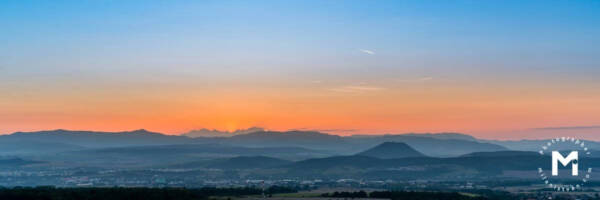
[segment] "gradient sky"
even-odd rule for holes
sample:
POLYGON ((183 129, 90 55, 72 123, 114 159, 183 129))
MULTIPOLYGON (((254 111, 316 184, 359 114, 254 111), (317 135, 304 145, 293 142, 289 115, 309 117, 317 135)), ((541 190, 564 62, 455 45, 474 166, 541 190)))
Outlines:
POLYGON ((319 130, 342 135, 418 132, 464 132, 478 137, 507 139, 548 137, 565 134, 600 141, 600 1, 257 1, 42 1, 0 1, 0 133, 53 129, 117 131, 143 128, 170 134, 176 134, 199 128, 230 130, 258 126, 274 130, 304 129, 319 130))

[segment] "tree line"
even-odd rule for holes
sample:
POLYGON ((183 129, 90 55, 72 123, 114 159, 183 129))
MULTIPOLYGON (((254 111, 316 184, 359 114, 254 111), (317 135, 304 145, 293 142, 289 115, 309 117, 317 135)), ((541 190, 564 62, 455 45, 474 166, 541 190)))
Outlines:
POLYGON ((322 197, 343 198, 373 198, 399 200, 399 199, 406 200, 473 200, 488 199, 478 196, 469 196, 465 195, 455 192, 429 192, 395 191, 375 191, 368 193, 364 191, 356 191, 354 192, 341 192, 325 193, 321 195, 322 197))
POLYGON ((273 186, 264 190, 254 187, 228 188, 217 188, 213 187, 197 188, 126 188, 122 187, 100 188, 67 188, 45 187, 26 187, 0 188, 0 199, 5 200, 202 200, 207 199, 212 196, 238 196, 261 195, 263 194, 268 195, 280 193, 288 193, 297 192, 295 188, 290 188, 277 186, 273 186))

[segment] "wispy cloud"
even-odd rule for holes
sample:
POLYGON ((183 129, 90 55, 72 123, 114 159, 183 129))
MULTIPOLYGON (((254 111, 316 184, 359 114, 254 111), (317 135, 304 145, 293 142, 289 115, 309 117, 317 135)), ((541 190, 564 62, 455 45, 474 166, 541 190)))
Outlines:
POLYGON ((354 93, 369 92, 385 90, 385 88, 379 87, 368 86, 358 85, 353 85, 351 86, 346 86, 334 88, 328 89, 335 92, 337 92, 354 93))
POLYGON ((433 77, 423 77, 418 80, 422 81, 426 81, 433 80, 433 77))
POLYGON ((600 129, 600 125, 593 125, 591 126, 572 126, 554 127, 549 127, 535 128, 531 128, 534 130, 572 130, 589 129, 600 129))
POLYGON ((359 49, 359 51, 360 51, 367 54, 371 55, 375 55, 376 53, 374 51, 363 49, 359 49))
POLYGON ((401 79, 397 81, 404 82, 424 82, 433 80, 434 78, 430 76, 424 76, 426 77, 422 77, 413 79, 401 79))

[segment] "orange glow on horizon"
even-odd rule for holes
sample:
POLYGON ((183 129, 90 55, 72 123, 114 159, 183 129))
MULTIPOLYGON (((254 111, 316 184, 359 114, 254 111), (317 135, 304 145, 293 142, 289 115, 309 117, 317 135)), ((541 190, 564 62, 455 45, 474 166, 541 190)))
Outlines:
POLYGON ((361 91, 332 91, 330 86, 302 86, 292 85, 277 87, 238 86, 220 90, 206 89, 199 93, 195 89, 181 87, 157 90, 144 88, 135 91, 115 89, 91 90, 84 93, 38 94, 39 98, 28 98, 14 99, 1 116, 0 120, 10 125, 2 127, 2 133, 22 131, 57 129, 116 131, 143 129, 170 134, 180 134, 194 129, 205 128, 232 131, 256 126, 271 130, 284 131, 293 129, 316 130, 341 135, 421 132, 462 132, 485 138, 506 137, 503 133, 539 127, 577 124, 598 124, 600 95, 592 93, 561 92, 532 89, 513 89, 500 87, 496 90, 466 86, 454 86, 440 83, 431 85, 403 86, 389 85, 380 90, 365 89, 361 91))

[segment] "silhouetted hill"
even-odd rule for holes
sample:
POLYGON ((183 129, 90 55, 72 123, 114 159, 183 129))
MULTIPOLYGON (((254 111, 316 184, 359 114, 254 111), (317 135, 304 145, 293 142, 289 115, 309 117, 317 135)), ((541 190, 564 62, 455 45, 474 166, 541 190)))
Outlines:
POLYGON ((19 158, 0 158, 0 168, 9 168, 20 167, 26 165, 34 164, 43 163, 43 162, 36 161, 26 160, 19 158))
POLYGON ((472 136, 466 134, 456 133, 410 133, 408 134, 403 134, 401 135, 409 136, 413 136, 428 137, 438 139, 451 139, 460 140, 473 141, 477 141, 477 139, 472 136))
POLYGON ((254 148, 212 144, 180 144, 178 145, 168 145, 146 146, 123 147, 107 148, 90 150, 80 151, 83 153, 107 153, 105 154, 114 153, 124 154, 145 155, 157 155, 166 154, 170 155, 175 154, 185 154, 190 153, 194 154, 201 153, 222 154, 227 155, 250 155, 273 154, 312 154, 310 153, 319 154, 321 152, 299 147, 274 147, 254 148))
POLYGON ((411 157, 421 157, 426 156, 404 143, 394 142, 386 142, 372 148, 357 154, 357 155, 366 156, 384 159, 402 158, 411 157))
POLYGON ((223 141, 229 144, 234 145, 262 147, 271 147, 294 146, 317 149, 331 149, 332 146, 344 145, 344 142, 340 136, 310 131, 291 131, 285 132, 263 131, 234 136, 223 141))
POLYGON ((416 135, 387 135, 379 137, 359 138, 344 138, 344 140, 350 144, 352 149, 367 149, 377 144, 380 144, 384 142, 400 142, 405 143, 416 150, 428 156, 449 157, 458 156, 474 152, 483 152, 500 151, 509 150, 504 147, 499 145, 468 140, 450 139, 440 139, 414 134, 416 135))
POLYGON ((86 148, 78 145, 54 142, 45 142, 32 139, 27 140, 25 139, 18 139, 4 140, 0 139, 0 155, 30 155, 51 154, 60 152, 82 150, 86 148))
POLYGON ((477 138, 474 137, 466 134, 456 133, 406 133, 402 134, 381 134, 367 135, 361 134, 348 136, 351 138, 372 138, 388 136, 413 136, 426 137, 438 139, 453 139, 462 140, 473 141, 477 141, 477 138))
POLYGON ((277 132, 268 131, 266 132, 256 132, 248 134, 235 136, 224 139, 203 140, 215 143, 220 143, 238 146, 261 147, 288 146, 294 146, 331 151, 344 155, 349 155, 358 153, 379 144, 386 142, 402 142, 407 144, 421 153, 431 156, 443 156, 447 157, 463 155, 469 153, 487 151, 501 151, 507 149, 499 145, 474 141, 459 134, 433 134, 422 136, 418 134, 410 135, 389 135, 369 137, 343 137, 335 135, 330 135, 312 131, 299 131, 277 132), (458 137, 467 139, 469 140, 453 139, 449 139, 458 137))
MULTIPOLYGON (((551 161, 550 156, 542 156, 533 152, 526 152, 504 151, 502 152, 491 152, 475 153, 459 157, 447 158, 423 157, 419 157, 392 159, 382 159, 358 155, 354 156, 338 156, 323 158, 305 160, 296 162, 288 166, 287 174, 297 176, 309 177, 346 178, 362 178, 366 177, 373 178, 419 178, 419 179, 432 177, 449 178, 453 179, 459 176, 463 178, 486 177, 500 175, 507 171, 521 171, 531 173, 529 177, 534 179, 537 168, 541 166, 548 166, 551 161)), ((580 163, 580 168, 592 167, 596 167, 600 166, 600 158, 589 158, 580 163)))
POLYGON ((226 169, 252 169, 269 168, 274 167, 281 166, 292 163, 291 161, 269 157, 263 156, 241 156, 237 157, 222 159, 218 159, 206 161, 198 161, 179 164, 170 166, 176 168, 203 168, 226 169))
POLYGON ((428 178, 449 170, 432 170, 432 167, 425 165, 419 167, 404 161, 410 161, 420 163, 431 163, 430 159, 436 162, 437 158, 429 158, 425 157, 417 158, 393 159, 381 159, 367 156, 355 155, 353 156, 337 156, 325 158, 310 159, 293 163, 287 167, 288 170, 285 176, 298 176, 308 178, 330 178, 334 179, 341 178, 348 178, 361 179, 365 178, 376 179, 385 179, 392 178, 396 179, 413 178, 428 178))
POLYGON ((137 146, 146 145, 153 145, 176 144, 189 143, 193 141, 189 138, 184 136, 171 136, 153 132, 150 132, 142 129, 140 130, 121 132, 105 132, 83 131, 76 131, 62 130, 58 130, 31 132, 18 132, 8 135, 0 136, 0 141, 34 141, 52 143, 60 143, 85 147, 90 147, 94 148, 101 147, 137 146))
POLYGON ((295 141, 304 142, 317 142, 320 140, 338 140, 342 137, 335 135, 331 135, 313 131, 289 131, 285 132, 265 131, 258 131, 260 132, 255 132, 248 134, 235 136, 233 139, 259 140, 264 141, 269 141, 286 139, 290 139, 295 141))
POLYGON ((164 166, 173 163, 185 163, 191 160, 206 159, 225 158, 241 156, 264 156, 294 160, 318 157, 330 156, 331 154, 299 147, 266 147, 258 148, 233 146, 217 144, 181 144, 177 145, 159 145, 145 146, 117 147, 85 150, 79 151, 64 152, 45 158, 57 161, 73 162, 78 165, 89 165, 109 167, 144 167, 156 165, 164 166))

